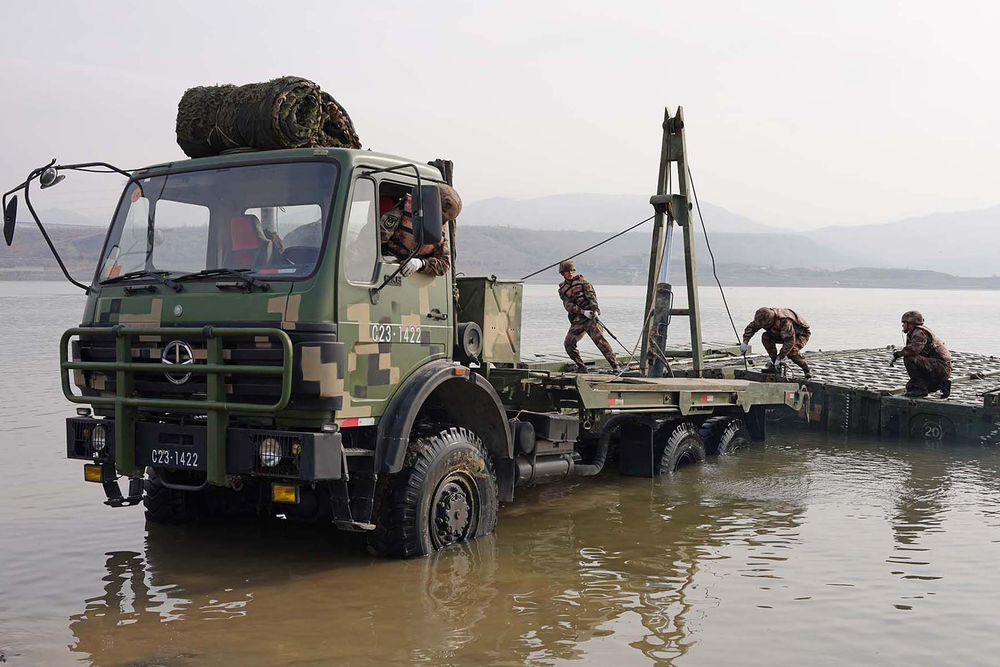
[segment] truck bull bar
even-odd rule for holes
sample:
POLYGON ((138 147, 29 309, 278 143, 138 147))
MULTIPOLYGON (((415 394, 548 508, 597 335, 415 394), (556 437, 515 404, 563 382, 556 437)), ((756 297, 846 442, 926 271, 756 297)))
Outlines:
POLYGON ((61 337, 60 348, 61 379, 63 394, 70 402, 94 405, 113 405, 115 409, 115 466, 119 474, 134 477, 140 474, 135 465, 135 425, 140 407, 207 415, 207 482, 224 486, 226 479, 225 454, 228 413, 255 414, 275 414, 284 409, 290 401, 292 385, 293 349, 291 340, 285 331, 273 328, 214 327, 132 327, 116 325, 112 327, 79 327, 66 330, 61 337), (162 363, 137 363, 132 361, 132 337, 141 336, 203 337, 206 341, 207 364, 192 363, 183 365, 183 373, 207 374, 206 399, 173 399, 135 397, 134 373, 164 373, 165 369, 162 363), (283 350, 281 366, 225 364, 223 339, 227 337, 247 337, 258 336, 278 340, 283 350), (281 396, 273 404, 262 404, 226 401, 225 375, 281 375, 281 396), (115 338, 116 358, 114 362, 75 361, 68 358, 68 343, 73 336, 102 336, 115 338), (116 396, 83 396, 74 394, 71 388, 70 371, 101 371, 116 374, 116 396))

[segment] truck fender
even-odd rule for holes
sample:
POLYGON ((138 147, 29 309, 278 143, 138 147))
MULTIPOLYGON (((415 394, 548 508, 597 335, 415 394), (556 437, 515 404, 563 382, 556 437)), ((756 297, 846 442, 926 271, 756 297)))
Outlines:
POLYGON ((468 428, 481 438, 485 446, 495 458, 513 459, 513 440, 503 404, 492 385, 483 377, 458 364, 444 360, 435 360, 424 365, 404 381, 391 400, 378 425, 375 456, 377 472, 395 473, 402 469, 412 430, 418 415, 428 399, 436 395, 443 399, 451 424, 468 428), (455 375, 463 370, 463 375, 455 375))

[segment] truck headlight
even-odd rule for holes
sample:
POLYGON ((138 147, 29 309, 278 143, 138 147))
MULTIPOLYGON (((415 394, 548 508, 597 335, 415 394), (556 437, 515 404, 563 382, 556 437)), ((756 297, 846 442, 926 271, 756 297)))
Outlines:
POLYGON ((262 466, 270 468, 275 466, 280 462, 282 455, 282 449, 280 444, 276 438, 272 437, 265 437, 260 442, 258 448, 259 458, 262 466))
POLYGON ((107 432, 106 427, 100 424, 95 424, 91 430, 90 442, 92 449, 96 452, 102 452, 106 449, 107 443, 107 432))

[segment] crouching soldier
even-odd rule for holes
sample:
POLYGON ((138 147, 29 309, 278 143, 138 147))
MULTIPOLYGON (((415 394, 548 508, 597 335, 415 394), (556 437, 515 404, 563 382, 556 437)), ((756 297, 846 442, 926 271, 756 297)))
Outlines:
POLYGON ((451 260, 448 233, 448 222, 456 220, 462 208, 461 200, 454 189, 444 184, 439 184, 441 196, 443 222, 442 239, 438 244, 420 246, 413 255, 416 244, 413 232, 412 207, 411 195, 407 194, 391 209, 381 216, 380 225, 380 238, 383 254, 407 262, 400 271, 404 277, 416 272, 440 277, 449 271, 451 260))
POLYGON ((604 337, 602 328, 597 319, 600 312, 594 287, 580 274, 574 275, 576 265, 571 261, 560 262, 559 271, 565 280, 559 285, 559 295, 568 314, 570 327, 564 340, 564 346, 568 355, 576 363, 578 372, 585 372, 586 368, 578 350, 577 343, 587 333, 607 360, 613 372, 617 373, 619 369, 615 355, 610 345, 604 337))
POLYGON ((749 342, 758 330, 763 330, 761 341, 771 360, 764 372, 779 372, 784 368, 785 359, 792 361, 801 368, 807 380, 811 377, 808 365, 801 353, 802 348, 807 344, 811 334, 809 324, 792 309, 762 307, 757 310, 753 319, 745 328, 741 350, 746 353, 749 342), (776 343, 780 341, 782 346, 779 352, 776 343))
POLYGON ((893 351, 893 362, 902 357, 909 378, 904 395, 910 397, 923 397, 932 392, 940 390, 942 397, 946 398, 950 395, 951 385, 952 358, 943 341, 924 325, 924 317, 917 311, 908 311, 901 316, 902 329, 906 336, 907 343, 901 350, 893 351))

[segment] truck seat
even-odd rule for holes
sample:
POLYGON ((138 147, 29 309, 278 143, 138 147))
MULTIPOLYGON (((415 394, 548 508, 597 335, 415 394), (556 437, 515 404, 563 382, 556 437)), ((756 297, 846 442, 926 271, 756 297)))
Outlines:
POLYGON ((250 268, 256 263, 266 241, 262 237, 261 223, 256 215, 242 215, 232 218, 230 225, 230 246, 226 251, 224 259, 224 266, 231 268, 250 268))
POLYGON ((379 218, 392 209, 395 205, 395 201, 392 197, 382 196, 379 199, 379 218))

